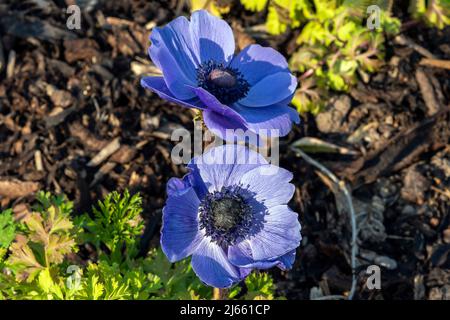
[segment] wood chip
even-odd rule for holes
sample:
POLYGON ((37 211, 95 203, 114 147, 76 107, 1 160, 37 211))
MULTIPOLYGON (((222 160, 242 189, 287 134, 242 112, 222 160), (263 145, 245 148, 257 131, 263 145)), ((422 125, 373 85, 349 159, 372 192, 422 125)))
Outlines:
POLYGON ((77 39, 73 40, 64 40, 64 49, 65 47, 64 56, 68 63, 74 63, 72 62, 83 60, 89 62, 95 62, 99 60, 101 55, 99 51, 99 46, 94 40, 90 39, 77 39))
POLYGON ((124 145, 121 148, 111 156, 110 161, 117 162, 115 163, 125 164, 130 162, 136 155, 136 150, 130 146, 124 145))
POLYGON ((30 195, 38 191, 40 186, 39 183, 33 182, 28 182, 22 181, 15 179, 0 179, 0 198, 5 197, 12 199, 14 199, 30 195))
POLYGON ((69 107, 73 102, 73 98, 69 91, 64 90, 60 90, 55 87, 55 86, 48 84, 46 87, 46 92, 50 99, 56 107, 60 107, 65 108, 69 107))
POLYGON ((108 162, 102 166, 96 173, 92 182, 90 183, 89 188, 91 188, 95 186, 98 183, 109 173, 115 168, 117 164, 112 162, 108 162))
POLYGON ((437 59, 423 58, 420 62, 419 64, 423 66, 427 66, 432 67, 445 69, 450 70, 450 60, 441 60, 437 59))
POLYGON ((439 103, 437 99, 432 85, 426 73, 419 67, 416 71, 415 77, 418 84, 424 101, 427 108, 427 116, 431 116, 437 113, 440 108, 439 103))
POLYGON ((423 47, 414 42, 413 40, 403 35, 399 35, 394 38, 394 42, 398 44, 407 46, 413 49, 420 54, 428 58, 432 59, 436 59, 436 57, 429 51, 423 47))
POLYGON ((42 154, 40 150, 36 150, 34 156, 35 162, 35 166, 37 171, 44 171, 43 163, 42 158, 42 154))
POLYGON ((89 149, 93 151, 98 151, 104 148, 108 143, 108 141, 97 139, 91 132, 78 122, 74 122, 76 123, 72 123, 69 127, 70 134, 74 137, 80 140, 80 142, 84 145, 89 149))
POLYGON ((7 67, 6 71, 7 79, 8 79, 12 78, 14 74, 16 58, 16 54, 14 50, 11 50, 9 53, 7 67))
POLYGON ((73 106, 66 109, 59 110, 57 114, 52 114, 45 118, 45 122, 47 127, 51 127, 56 126, 60 124, 71 114, 77 110, 77 106, 73 106))
POLYGON ((97 166, 103 162, 108 158, 120 148, 120 138, 116 138, 113 140, 107 145, 93 158, 91 160, 86 166, 93 167, 97 166))

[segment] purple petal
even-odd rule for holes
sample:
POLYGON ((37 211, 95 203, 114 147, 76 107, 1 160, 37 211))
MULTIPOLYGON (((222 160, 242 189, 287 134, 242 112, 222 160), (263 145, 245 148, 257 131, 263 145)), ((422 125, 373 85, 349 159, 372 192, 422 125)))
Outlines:
POLYGON ((189 182, 185 179, 174 178, 170 178, 168 182, 167 183, 166 191, 169 197, 172 196, 179 196, 188 191, 191 186, 190 186, 189 182))
MULTIPOLYGON (((212 133, 222 139, 227 141, 240 140, 241 134, 236 135, 234 130, 242 130, 243 133, 247 130, 243 127, 242 123, 231 117, 227 117, 218 113, 206 109, 203 113, 203 119, 206 126, 212 133)), ((256 141, 256 138, 252 139, 256 141)))
POLYGON ((205 237, 192 255, 192 266, 194 271, 201 280, 208 285, 218 288, 227 288, 238 282, 242 279, 240 270, 230 263, 223 249, 215 243, 210 240, 209 238, 205 237))
POLYGON ((232 264, 241 268, 247 268, 268 269, 276 266, 283 270, 286 270, 291 268, 295 260, 296 251, 294 250, 280 257, 272 259, 259 261, 255 261, 253 258, 249 241, 245 240, 233 246, 229 247, 228 251, 228 255, 229 259, 232 264))
POLYGON ((289 182, 292 180, 293 176, 291 172, 280 167, 268 164, 260 166, 249 171, 242 176, 240 183, 243 187, 252 192, 253 196, 253 200, 263 204, 267 209, 278 205, 283 205, 288 203, 292 197, 295 191, 295 186, 289 182))
POLYGON ((289 72, 288 64, 284 56, 272 48, 268 47, 263 47, 259 45, 249 45, 236 56, 232 59, 230 66, 240 71, 251 86, 255 84, 267 76, 280 72, 289 72))
POLYGON ((204 109, 205 107, 203 103, 196 97, 192 99, 185 101, 179 99, 173 96, 173 95, 168 88, 165 82, 163 77, 153 76, 148 77, 141 78, 141 85, 145 88, 153 91, 158 94, 159 97, 166 100, 180 105, 189 108, 193 108, 204 109))
POLYGON ((292 126, 292 122, 299 123, 300 119, 297 111, 294 109, 283 104, 278 104, 266 107, 255 108, 247 107, 236 103, 233 107, 245 120, 249 129, 261 135, 266 136, 274 137, 287 135, 291 130, 292 126))
POLYGON ((190 172, 186 176, 189 182, 189 183, 194 189, 199 199, 203 199, 203 197, 207 194, 208 190, 200 175, 200 172, 198 167, 194 164, 193 164, 188 167, 190 172))
POLYGON ((198 221, 198 207, 200 202, 194 190, 190 187, 181 194, 177 196, 173 195, 168 197, 165 207, 163 209, 163 226, 161 232, 161 245, 163 251, 171 262, 180 260, 190 255, 196 248, 199 244, 202 238, 199 232, 198 221))
POLYGON ((240 278, 243 279, 245 279, 253 270, 253 268, 238 268, 240 274, 240 278))
POLYGON ((232 117, 237 121, 245 123, 245 120, 236 112, 228 106, 223 104, 212 94, 203 88, 199 87, 193 87, 192 90, 198 97, 206 106, 209 111, 213 111, 225 117, 232 117))
POLYGON ((291 269, 295 261, 296 254, 296 250, 292 250, 292 251, 286 254, 279 258, 279 264, 277 265, 280 269, 285 270, 291 269))
POLYGON ((266 77, 252 86, 246 97, 239 101, 240 104, 250 107, 263 107, 272 105, 281 102, 293 95, 297 85, 297 80, 294 76, 287 72, 280 72, 273 74, 266 77))
POLYGON ((232 30, 228 24, 223 20, 210 14, 204 10, 194 11, 191 17, 190 28, 190 32, 193 44, 196 52, 199 52, 200 61, 205 62, 211 60, 218 62, 222 62, 226 63, 231 60, 235 50, 235 44, 232 30))
POLYGON ((242 176, 247 172, 263 164, 267 164, 267 160, 258 153, 243 146, 228 144, 210 149, 202 155, 192 159, 188 166, 190 168, 194 167, 198 169, 203 181, 207 186, 209 191, 219 190, 224 186, 230 186, 238 184, 242 176))
POLYGON ((204 89, 199 87, 200 88, 192 88, 202 102, 208 107, 203 113, 203 117, 205 124, 210 131, 224 140, 230 141, 243 140, 244 133, 247 133, 248 139, 256 141, 257 137, 251 132, 249 132, 244 118, 237 112, 228 106, 223 104, 213 95, 204 89))
POLYGON ((295 249, 300 245, 301 237, 300 231, 301 229, 297 214, 290 209, 287 205, 280 205, 266 209, 268 213, 263 216, 264 221, 263 228, 256 231, 249 239, 253 259, 257 261, 274 259, 284 255, 295 249))
POLYGON ((167 85, 171 92, 178 98, 184 100, 193 98, 194 94, 184 85, 195 85, 196 81, 196 69, 199 64, 198 55, 195 51, 189 31, 189 21, 184 17, 179 17, 161 28, 154 28, 151 34, 150 39, 152 44, 149 49, 149 54, 152 60, 162 71, 167 85))

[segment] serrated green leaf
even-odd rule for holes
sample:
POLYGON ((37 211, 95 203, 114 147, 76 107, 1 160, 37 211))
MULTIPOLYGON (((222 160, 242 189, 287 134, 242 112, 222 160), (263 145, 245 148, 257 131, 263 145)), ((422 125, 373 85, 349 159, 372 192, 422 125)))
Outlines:
POLYGON ((142 198, 137 194, 132 196, 126 190, 122 196, 118 192, 114 192, 107 196, 104 201, 100 201, 97 206, 93 208, 93 218, 86 214, 84 215, 83 219, 77 221, 82 223, 87 232, 81 235, 82 241, 94 243, 100 253, 102 253, 101 246, 104 245, 109 249, 109 254, 102 254, 100 258, 110 259, 114 262, 120 262, 124 260, 123 251, 125 247, 129 258, 137 253, 138 240, 144 226, 142 218, 140 216, 142 209, 142 198))
POLYGON ((247 10, 260 12, 260 11, 264 10, 267 4, 268 0, 241 0, 241 2, 243 5, 247 10))
POLYGON ((13 240, 14 240, 16 229, 16 225, 12 214, 12 210, 7 210, 5 211, 0 213, 0 248, 2 248, 7 249, 10 245, 13 240))
POLYGON ((258 300, 265 299, 271 300, 274 298, 273 293, 274 287, 273 280, 268 273, 258 272, 252 272, 246 279, 245 281, 248 291, 246 295, 246 299, 253 300, 253 299, 258 300))
POLYGON ((93 274, 88 279, 85 285, 85 291, 86 299, 93 300, 99 300, 102 296, 104 291, 104 287, 103 284, 99 283, 99 278, 97 275, 93 274))

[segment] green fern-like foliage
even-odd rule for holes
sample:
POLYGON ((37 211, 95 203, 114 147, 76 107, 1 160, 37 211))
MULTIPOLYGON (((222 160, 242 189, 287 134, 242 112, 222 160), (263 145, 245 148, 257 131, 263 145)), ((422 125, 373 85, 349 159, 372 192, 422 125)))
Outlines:
POLYGON ((100 201, 97 207, 93 208, 92 217, 86 214, 76 220, 77 224, 81 225, 87 231, 81 235, 83 241, 93 243, 100 254, 105 256, 113 262, 120 263, 123 261, 123 251, 127 250, 127 256, 133 257, 137 252, 138 238, 144 227, 143 221, 140 216, 142 209, 142 202, 141 198, 138 194, 131 196, 127 190, 122 196, 116 191, 107 196, 104 201, 100 201), (104 247, 108 253, 105 255, 104 247))
POLYGON ((360 78, 367 81, 369 74, 377 70, 383 64, 384 52, 383 44, 385 34, 394 34, 398 32, 400 24, 398 20, 389 16, 393 1, 387 0, 289 0, 240 0, 248 10, 259 11, 267 9, 267 32, 276 35, 284 32, 289 28, 294 29, 298 27, 301 31, 297 39, 298 50, 292 55, 289 62, 291 69, 305 75, 302 80, 292 102, 300 112, 311 112, 315 114, 322 110, 330 90, 339 91, 348 91, 360 78), (368 5, 377 4, 382 10, 379 17, 379 27, 374 30, 369 29, 364 22, 368 18, 366 10, 368 5))
POLYGON ((16 227, 12 213, 12 210, 9 209, 0 213, 0 248, 7 249, 11 243, 14 239, 15 235, 16 227))
POLYGON ((13 217, 12 210, 9 209, 0 213, 0 268, 2 268, 4 260, 4 257, 7 252, 7 250, 15 237, 16 229, 16 224, 13 217))
MULTIPOLYGON (((40 192, 37 198, 38 202, 33 211, 20 222, 15 222, 11 210, 0 213, 0 247, 3 259, 0 254, 0 299, 101 300, 121 300, 128 299, 137 300, 160 299, 211 299, 213 289, 201 283, 193 271, 188 258, 172 265, 159 247, 151 250, 146 257, 138 257, 139 239, 143 230, 143 222, 140 216, 142 209, 142 201, 139 195, 131 195, 126 191, 122 195, 114 191, 94 208, 91 214, 84 214, 73 219, 73 204, 62 196, 55 197, 47 193, 40 192), (79 249, 87 244, 96 249, 96 258, 91 258, 82 264, 79 249)), ((242 286, 238 285, 230 290, 229 298, 254 299, 274 299, 273 284, 269 275, 265 273, 254 273, 244 282, 248 289, 246 294, 239 294, 242 286)))
POLYGON ((442 29, 446 26, 450 25, 450 1, 446 0, 410 0, 409 10, 412 16, 418 19, 424 20, 428 25, 433 26, 442 29))

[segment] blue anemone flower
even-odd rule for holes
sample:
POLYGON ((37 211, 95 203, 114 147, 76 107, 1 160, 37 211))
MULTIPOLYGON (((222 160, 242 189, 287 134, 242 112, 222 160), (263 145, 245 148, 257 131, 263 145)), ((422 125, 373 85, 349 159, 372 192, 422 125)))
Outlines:
POLYGON ((296 78, 290 73, 286 59, 274 49, 251 44, 235 56, 235 43, 232 30, 227 23, 203 10, 193 12, 190 21, 184 17, 178 17, 163 27, 153 29, 150 37, 151 43, 149 54, 153 62, 162 72, 163 76, 144 77, 141 81, 142 86, 155 92, 162 98, 189 108, 196 108, 202 110, 204 122, 210 131, 226 140, 226 130, 241 130, 266 136, 283 136, 289 134, 293 122, 300 123, 298 112, 288 106, 292 99, 297 83, 296 78))
POLYGON ((276 266, 282 269, 288 269, 292 267, 295 257, 295 252, 301 241, 300 226, 297 213, 293 212, 287 205, 296 188, 289 182, 293 176, 289 171, 270 164, 259 154, 243 146, 235 145, 224 145, 212 149, 200 156, 192 159, 188 166, 190 171, 183 179, 173 178, 169 180, 167 187, 168 198, 163 211, 163 225, 161 233, 161 247, 168 258, 172 263, 192 255, 192 267, 199 278, 206 284, 219 288, 229 287, 245 278, 254 268, 265 269, 276 266))

